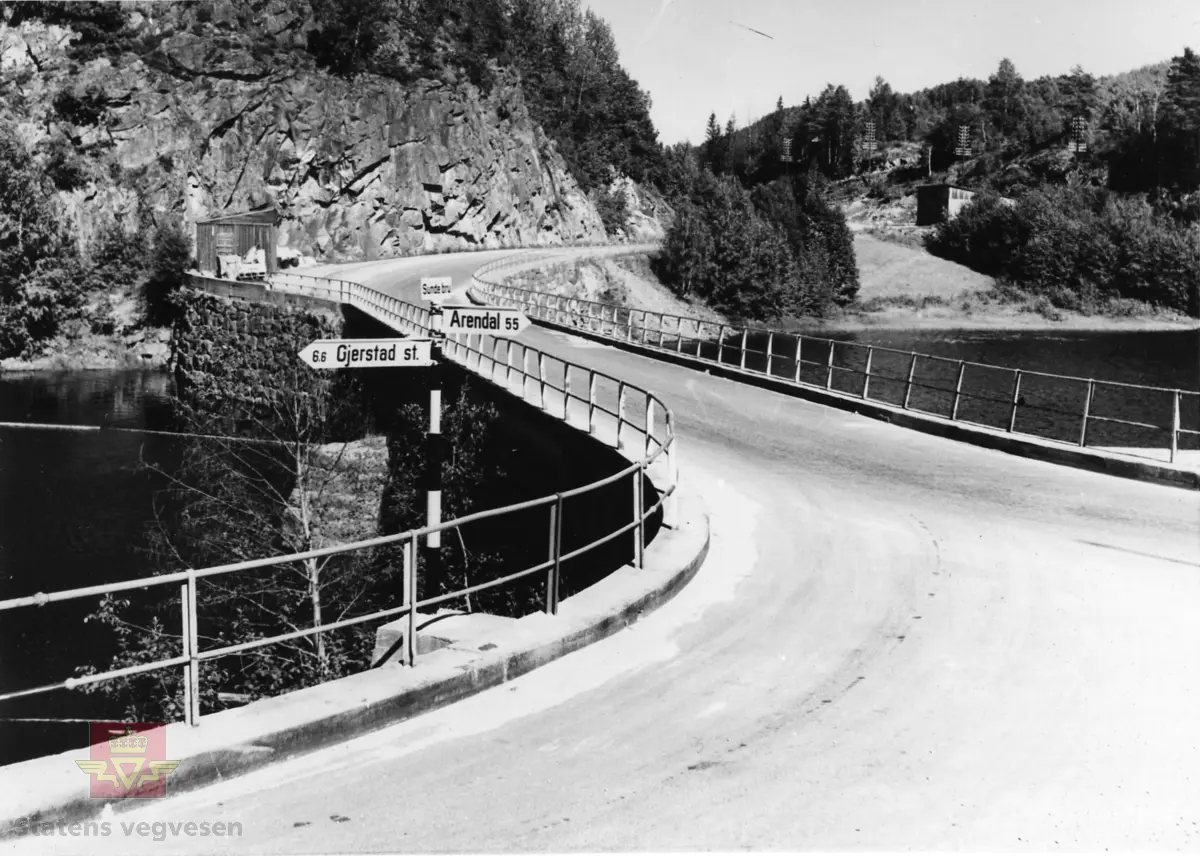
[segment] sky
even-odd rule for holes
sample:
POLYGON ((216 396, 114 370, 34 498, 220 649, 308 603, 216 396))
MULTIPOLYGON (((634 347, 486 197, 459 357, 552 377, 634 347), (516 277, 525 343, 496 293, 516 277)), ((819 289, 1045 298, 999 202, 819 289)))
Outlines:
POLYGON ((780 95, 789 107, 819 93, 827 83, 844 84, 856 101, 865 98, 877 74, 883 76, 896 92, 907 92, 963 77, 986 79, 1007 56, 1025 79, 1065 73, 1078 64, 1096 77, 1132 69, 1180 55, 1185 45, 1200 50, 1200 0, 581 0, 610 23, 625 68, 652 97, 652 115, 662 143, 700 142, 709 114, 715 112, 722 125, 733 114, 739 127, 773 110, 780 95))

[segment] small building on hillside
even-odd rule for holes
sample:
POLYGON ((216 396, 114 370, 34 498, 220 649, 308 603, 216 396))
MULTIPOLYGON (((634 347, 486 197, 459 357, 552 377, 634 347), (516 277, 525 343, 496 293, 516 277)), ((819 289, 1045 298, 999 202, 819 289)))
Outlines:
POLYGON ((962 208, 974 198, 976 192, 950 184, 931 184, 917 187, 917 206, 916 225, 921 226, 930 225, 954 219, 962 208))
POLYGON ((258 270, 258 260, 267 275, 278 271, 277 238, 278 212, 272 207, 218 216, 196 222, 196 259, 198 269, 203 272, 212 272, 234 279, 238 278, 237 265, 232 272, 228 263, 223 266, 221 260, 236 257, 246 263, 246 272, 258 270))

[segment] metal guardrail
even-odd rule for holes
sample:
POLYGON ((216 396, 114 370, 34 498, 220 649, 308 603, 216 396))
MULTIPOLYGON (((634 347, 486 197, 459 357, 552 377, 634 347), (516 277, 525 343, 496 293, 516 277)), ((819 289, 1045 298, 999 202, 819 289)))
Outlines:
POLYGON ((534 318, 587 330, 600 336, 656 348, 809 387, 893 405, 931 416, 1082 447, 1114 444, 1095 441, 1096 426, 1115 425, 1142 432, 1151 439, 1126 453, 1156 460, 1140 448, 1162 448, 1169 463, 1176 463, 1181 439, 1200 436, 1200 392, 1030 371, 760 328, 742 328, 697 318, 623 307, 504 284, 486 274, 514 265, 510 260, 499 260, 477 270, 472 287, 482 302, 521 308, 534 318), (1078 403, 1074 409, 1062 404, 1073 396, 1078 403), (1189 416, 1186 427, 1180 414, 1189 416))
MULTIPOLYGON (((629 466, 601 480, 571 490, 394 535, 303 552, 0 601, 0 613, 125 592, 178 586, 180 605, 180 650, 178 656, 1 693, 0 702, 166 669, 181 668, 184 674, 184 721, 193 726, 200 722, 201 666, 208 661, 381 619, 408 616, 404 632, 404 662, 416 665, 417 612, 535 575, 544 575, 544 611, 550 615, 558 613, 561 564, 628 534, 632 537, 634 566, 643 568, 647 521, 662 509, 664 525, 673 525, 677 472, 673 414, 657 396, 613 376, 551 356, 513 340, 474 334, 445 340, 444 354, 499 387, 528 400, 536 390, 535 404, 544 411, 606 441, 611 430, 613 443, 634 460, 629 466), (403 594, 400 605, 267 638, 203 648, 199 631, 200 583, 206 579, 386 546, 403 545, 403 594), (418 540, 432 532, 456 530, 471 523, 541 508, 547 509, 547 559, 503 577, 418 601, 418 540), (564 501, 628 480, 632 498, 631 521, 582 546, 563 553, 564 501), (666 484, 649 505, 645 494, 652 469, 659 484, 666 484)), ((351 305, 402 332, 429 333, 429 311, 358 283, 281 273, 272 277, 271 287, 351 305)), ((202 287, 229 283, 192 274, 191 284, 202 287)))

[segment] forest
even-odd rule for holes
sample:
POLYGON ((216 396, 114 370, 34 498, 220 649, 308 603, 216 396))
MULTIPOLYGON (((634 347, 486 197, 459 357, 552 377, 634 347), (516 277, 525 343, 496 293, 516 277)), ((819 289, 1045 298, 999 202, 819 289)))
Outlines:
POLYGON ((988 80, 962 79, 910 93, 896 93, 883 77, 877 77, 866 99, 855 103, 845 86, 829 84, 818 96, 788 109, 780 99, 774 112, 741 129, 732 117, 722 126, 713 114, 695 156, 715 176, 730 176, 750 188, 810 167, 832 182, 844 183, 869 174, 872 195, 896 199, 919 183, 946 181, 979 192, 975 203, 954 221, 940 226, 926 241, 930 251, 992 275, 1020 289, 1047 297, 1060 308, 1088 311, 1127 310, 1129 300, 1199 316, 1200 246, 1197 241, 1200 199, 1200 56, 1188 48, 1169 61, 1100 79, 1078 67, 1063 75, 1025 80, 1010 60, 1003 59, 988 80))

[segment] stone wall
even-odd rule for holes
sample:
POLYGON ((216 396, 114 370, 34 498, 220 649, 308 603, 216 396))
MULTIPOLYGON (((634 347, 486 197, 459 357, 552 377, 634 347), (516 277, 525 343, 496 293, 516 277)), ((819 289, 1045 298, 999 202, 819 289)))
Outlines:
POLYGON ((202 405, 223 400, 250 402, 266 400, 284 379, 313 371, 302 364, 297 353, 314 339, 341 337, 344 321, 340 309, 329 304, 268 292, 260 286, 248 283, 222 284, 231 296, 218 295, 195 289, 186 289, 182 292, 184 309, 173 330, 171 364, 181 398, 202 405), (245 296, 235 296, 241 291, 247 292, 245 296))

